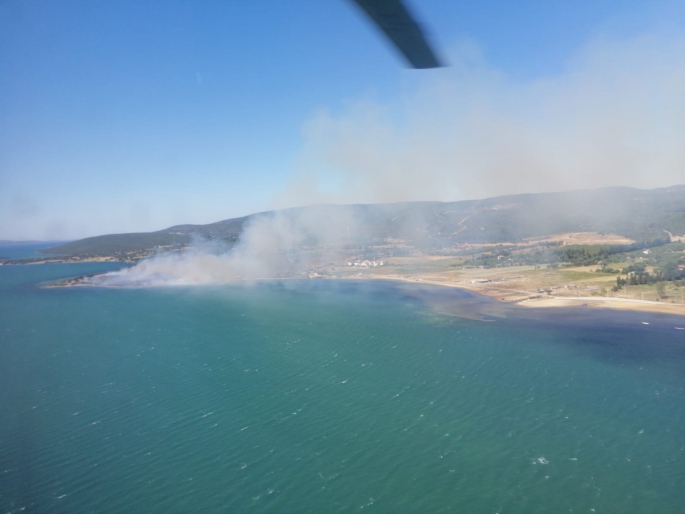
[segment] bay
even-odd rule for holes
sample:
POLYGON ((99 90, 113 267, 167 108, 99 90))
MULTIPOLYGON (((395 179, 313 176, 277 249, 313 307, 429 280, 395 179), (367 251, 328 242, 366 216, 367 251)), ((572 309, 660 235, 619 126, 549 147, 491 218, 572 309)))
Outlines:
POLYGON ((563 512, 680 512, 685 502, 685 333, 673 329, 682 317, 576 309, 539 311, 518 309, 481 321, 437 313, 425 296, 431 294, 466 312, 484 300, 466 291, 418 288, 385 282, 284 281, 257 285, 184 288, 116 289, 88 287, 42 288, 48 282, 117 268, 115 264, 0 266, 0 512, 189 512, 435 512, 510 513, 563 512))

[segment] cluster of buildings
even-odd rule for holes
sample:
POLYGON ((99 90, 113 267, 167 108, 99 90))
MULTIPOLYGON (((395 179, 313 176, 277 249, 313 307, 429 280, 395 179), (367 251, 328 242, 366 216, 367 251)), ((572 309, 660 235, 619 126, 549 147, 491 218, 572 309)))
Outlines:
POLYGON ((362 260, 357 260, 355 261, 348 261, 347 264, 348 267, 365 268, 363 269, 381 266, 385 265, 384 261, 380 260, 378 261, 362 260))

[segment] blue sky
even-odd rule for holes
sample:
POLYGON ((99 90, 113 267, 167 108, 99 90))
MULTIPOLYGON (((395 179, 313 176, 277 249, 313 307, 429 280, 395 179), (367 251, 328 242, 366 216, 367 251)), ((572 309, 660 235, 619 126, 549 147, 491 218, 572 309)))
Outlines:
POLYGON ((434 44, 451 67, 437 70, 410 70, 350 2, 343 0, 178 1, 71 1, 3 0, 0 4, 0 239, 70 239, 106 233, 157 230, 178 223, 206 223, 276 207, 325 202, 351 202, 473 198, 487 195, 610 185, 657 187, 674 184, 684 157, 679 152, 683 92, 685 5, 684 1, 578 0, 480 1, 414 0, 407 3, 426 27, 434 44), (621 169, 643 163, 627 174, 621 169))

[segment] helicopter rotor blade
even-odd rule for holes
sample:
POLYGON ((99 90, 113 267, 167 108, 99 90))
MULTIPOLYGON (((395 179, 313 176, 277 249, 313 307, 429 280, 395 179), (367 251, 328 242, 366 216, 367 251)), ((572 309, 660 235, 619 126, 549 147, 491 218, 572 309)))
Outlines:
POLYGON ((417 22, 401 0, 351 0, 362 9, 381 30, 406 59, 412 67, 420 69, 441 67, 441 65, 417 22))

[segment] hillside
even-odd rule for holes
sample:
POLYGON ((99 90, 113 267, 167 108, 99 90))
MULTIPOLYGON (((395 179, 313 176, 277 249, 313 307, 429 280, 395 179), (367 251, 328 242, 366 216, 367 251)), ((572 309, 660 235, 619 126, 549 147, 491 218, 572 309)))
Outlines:
POLYGON ((390 204, 350 205, 325 205, 266 212, 204 225, 179 225, 155 232, 106 235, 88 238, 49 248, 43 253, 85 257, 105 256, 126 259, 144 256, 158 248, 174 249, 186 246, 196 237, 233 243, 239 241, 248 225, 261 219, 278 217, 296 224, 305 219, 325 223, 330 222, 331 231, 340 231, 340 244, 357 246, 374 245, 400 241, 403 247, 421 250, 440 250, 464 244, 495 244, 576 232, 613 234, 637 241, 642 241, 664 236, 666 230, 674 235, 685 235, 685 185, 651 190, 641 190, 629 188, 609 188, 558 193, 526 194, 457 202, 410 202, 390 204), (338 220, 355 220, 353 233, 340 224, 338 220))

